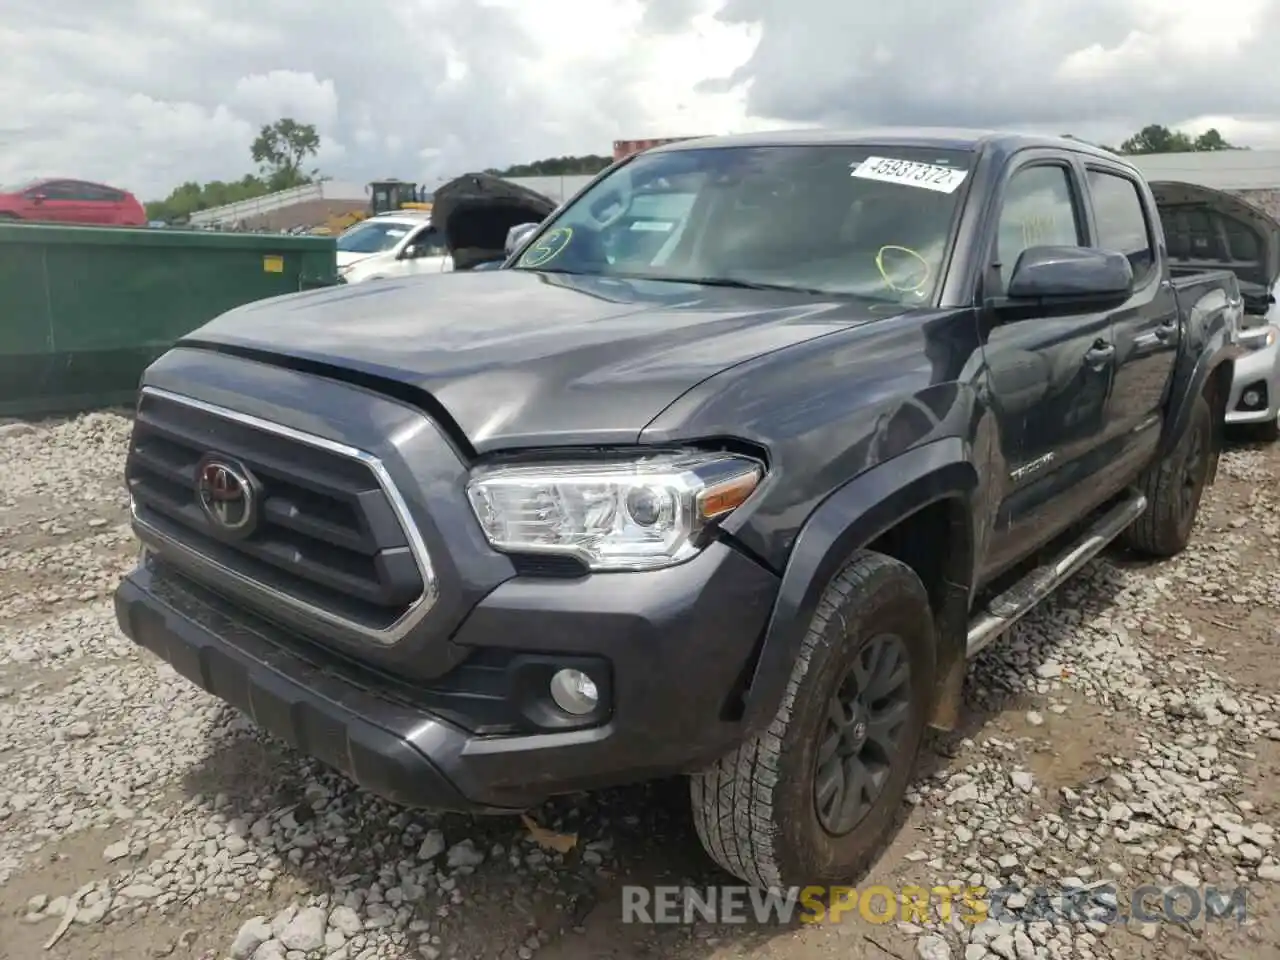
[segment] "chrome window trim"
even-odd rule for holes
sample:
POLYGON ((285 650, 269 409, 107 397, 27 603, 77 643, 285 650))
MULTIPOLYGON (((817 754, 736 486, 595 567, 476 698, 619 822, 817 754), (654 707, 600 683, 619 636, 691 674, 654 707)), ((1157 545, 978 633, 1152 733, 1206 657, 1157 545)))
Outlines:
POLYGON ((387 647, 398 642, 420 623, 438 599, 438 582, 428 549, 403 497, 380 459, 366 451, 318 436, 156 387, 146 386, 140 391, 143 396, 154 396, 267 433, 308 445, 362 463, 371 471, 390 504, 403 530, 423 583, 423 591, 395 622, 384 628, 370 628, 259 582, 215 560, 198 550, 163 533, 138 516, 134 500, 130 495, 130 512, 134 524, 149 537, 182 554, 195 563, 210 568, 261 595, 263 599, 280 603, 307 617, 332 625, 387 647))

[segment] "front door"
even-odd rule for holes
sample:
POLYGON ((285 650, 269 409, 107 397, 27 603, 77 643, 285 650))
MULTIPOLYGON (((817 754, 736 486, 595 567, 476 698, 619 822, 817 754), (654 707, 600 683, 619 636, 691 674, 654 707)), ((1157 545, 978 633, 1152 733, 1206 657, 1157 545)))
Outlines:
POLYGON ((72 181, 51 181, 29 191, 26 196, 30 204, 31 218, 43 222, 84 223, 86 214, 83 208, 83 204, 72 181))
MULTIPOLYGON (((992 404, 1001 438, 1003 498, 983 575, 991 577, 1053 538, 1067 521, 1080 518, 1088 509, 1091 487, 1105 467, 1106 410, 1113 384, 1115 348, 1109 312, 1068 307, 1048 311, 1031 307, 1014 311, 990 309, 984 314, 985 350, 992 404)), ((1013 169, 1005 182, 984 294, 987 300, 1003 295, 1021 253, 1031 246, 1089 244, 1081 170, 1059 158, 1041 158, 1032 153, 1013 169)))
POLYGON ((409 238, 399 261, 400 270, 397 275, 417 275, 425 273, 439 273, 450 269, 451 263, 444 237, 434 226, 427 226, 418 230, 409 238))

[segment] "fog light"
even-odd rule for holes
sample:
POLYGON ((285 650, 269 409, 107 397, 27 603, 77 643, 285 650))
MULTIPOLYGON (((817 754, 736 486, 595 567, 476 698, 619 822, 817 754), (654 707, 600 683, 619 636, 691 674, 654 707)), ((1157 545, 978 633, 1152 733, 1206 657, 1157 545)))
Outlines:
POLYGON ((579 716, 592 712, 598 704, 599 694, 595 682, 585 673, 576 669, 561 669, 554 674, 550 682, 550 693, 553 700, 561 709, 568 713, 579 716))
POLYGON ((1255 389, 1251 389, 1245 391, 1242 397, 1244 404, 1249 407, 1258 407, 1261 403, 1261 395, 1259 391, 1255 389))

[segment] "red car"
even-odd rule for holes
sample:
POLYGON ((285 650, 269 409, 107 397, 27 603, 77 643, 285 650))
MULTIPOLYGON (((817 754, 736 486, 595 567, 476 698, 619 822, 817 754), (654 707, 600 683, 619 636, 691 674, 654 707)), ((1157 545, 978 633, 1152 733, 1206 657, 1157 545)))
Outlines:
POLYGON ((0 220, 19 220, 117 226, 145 226, 148 218, 142 205, 130 192, 95 183, 65 179, 41 179, 10 187, 0 187, 0 220))

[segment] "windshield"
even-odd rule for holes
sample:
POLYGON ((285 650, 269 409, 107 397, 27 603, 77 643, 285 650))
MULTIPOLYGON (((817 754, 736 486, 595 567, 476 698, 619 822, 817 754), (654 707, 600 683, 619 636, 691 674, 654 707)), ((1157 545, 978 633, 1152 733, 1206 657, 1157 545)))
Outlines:
POLYGON ((514 268, 601 276, 791 288, 826 294, 848 294, 903 303, 925 303, 934 297, 972 153, 924 148, 811 145, 709 148, 643 155, 610 174, 557 214, 527 246, 514 268))
POLYGON ((400 223, 366 221, 351 228, 338 237, 336 245, 338 251, 354 253, 372 254, 391 249, 413 230, 416 226, 400 223))

